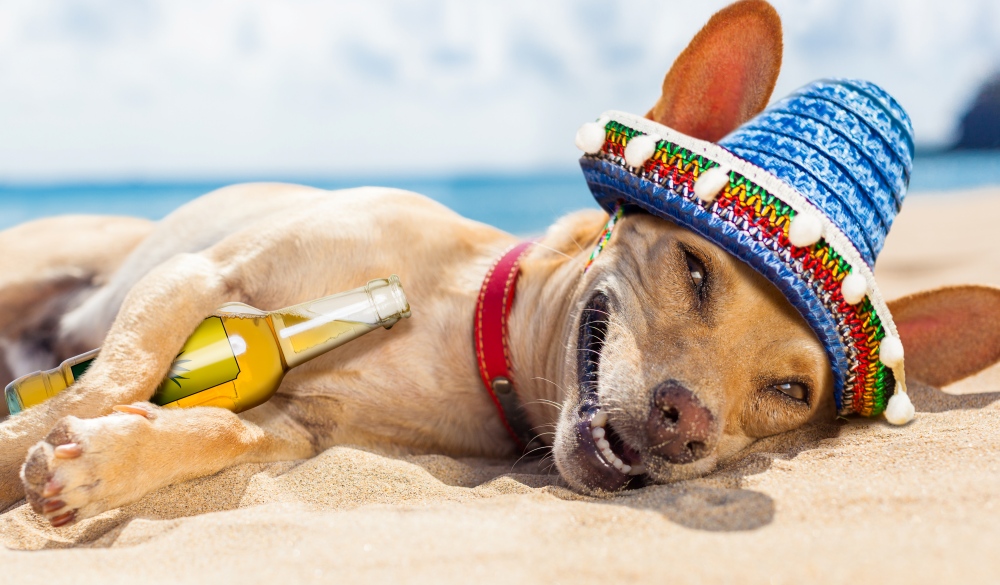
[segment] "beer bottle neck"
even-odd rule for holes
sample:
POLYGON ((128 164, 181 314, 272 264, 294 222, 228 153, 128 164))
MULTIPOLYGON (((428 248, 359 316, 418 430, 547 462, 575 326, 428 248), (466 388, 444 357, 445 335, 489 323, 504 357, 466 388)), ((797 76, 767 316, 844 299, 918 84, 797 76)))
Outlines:
POLYGON ((371 281, 365 286, 270 313, 272 324, 286 364, 290 368, 297 366, 380 327, 389 328, 401 318, 409 316, 409 307, 397 277, 371 281))

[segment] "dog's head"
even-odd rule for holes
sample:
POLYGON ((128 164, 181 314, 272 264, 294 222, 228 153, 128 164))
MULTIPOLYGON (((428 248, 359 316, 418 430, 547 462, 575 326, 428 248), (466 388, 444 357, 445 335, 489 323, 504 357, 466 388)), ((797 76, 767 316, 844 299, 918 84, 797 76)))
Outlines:
POLYGON ((589 270, 578 308, 574 370, 579 393, 566 402, 554 454, 566 478, 582 487, 610 490, 623 487, 632 475, 644 474, 658 482, 689 478, 712 470, 719 460, 736 453, 757 438, 796 428, 820 413, 833 412, 833 377, 824 349, 804 320, 773 285, 739 260, 694 233, 652 216, 639 214, 623 217, 607 250, 589 270), (590 465, 598 456, 611 465, 590 465))
MULTIPOLYGON (((662 483, 703 475, 759 438, 798 428, 811 420, 835 416, 833 371, 821 342, 781 292, 749 266, 693 232, 648 214, 632 213, 621 218, 607 246, 582 280, 572 315, 574 326, 566 345, 571 349, 563 381, 567 389, 553 447, 560 474, 575 488, 595 493, 615 491, 642 482, 662 483)), ((763 0, 743 0, 716 14, 678 59, 664 80, 663 95, 646 117, 698 138, 716 141, 765 108, 775 83, 781 60, 781 25, 775 10, 763 0)), ((960 311, 977 303, 975 294, 958 303, 940 298, 923 298, 924 305, 960 311)), ((991 354, 959 368, 954 380, 988 365, 1000 357, 991 354)), ((908 322, 896 320, 904 343, 928 347, 936 335, 905 338, 908 322)), ((999 302, 1000 295, 989 293, 990 302, 999 302)))

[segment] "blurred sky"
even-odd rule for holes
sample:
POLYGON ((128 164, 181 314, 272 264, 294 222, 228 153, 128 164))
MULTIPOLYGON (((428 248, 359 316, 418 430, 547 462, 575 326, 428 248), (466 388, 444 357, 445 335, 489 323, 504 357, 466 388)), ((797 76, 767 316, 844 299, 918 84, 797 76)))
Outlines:
MULTIPOLYGON (((639 0, 618 2, 582 0, 447 0, 427 1, 387 0, 0 0, 0 181, 31 181, 270 177, 571 170, 578 156, 571 141, 577 127, 609 108, 644 113, 658 95, 663 75, 692 36, 726 0, 639 0)), ((856 76, 884 85, 911 112, 921 146, 941 146, 951 141, 957 119, 984 79, 1000 67, 1000 0, 773 0, 785 24, 785 58, 776 98, 819 76, 856 76)))

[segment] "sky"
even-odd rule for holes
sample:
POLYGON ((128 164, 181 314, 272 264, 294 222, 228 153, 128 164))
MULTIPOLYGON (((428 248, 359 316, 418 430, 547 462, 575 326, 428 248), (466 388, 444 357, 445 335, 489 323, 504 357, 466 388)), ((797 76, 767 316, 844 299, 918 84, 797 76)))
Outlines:
MULTIPOLYGON (((0 0, 0 181, 134 180, 481 173, 569 171, 576 165, 575 128, 609 108, 644 113, 658 97, 660 84, 673 59, 725 0, 490 0, 0 0)), ((774 0, 785 26, 784 64, 775 99, 816 78, 836 76, 864 77, 883 86, 911 112, 919 145, 938 148, 953 139, 957 120, 986 78, 1000 69, 1000 2, 995 0, 774 0)))

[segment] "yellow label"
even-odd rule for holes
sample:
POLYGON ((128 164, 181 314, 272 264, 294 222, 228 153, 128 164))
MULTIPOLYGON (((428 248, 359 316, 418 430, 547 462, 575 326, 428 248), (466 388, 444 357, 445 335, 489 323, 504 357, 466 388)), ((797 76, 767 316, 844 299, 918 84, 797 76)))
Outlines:
POLYGON ((212 317, 205 320, 189 338, 172 364, 170 371, 150 401, 162 405, 176 401, 213 387, 235 380, 241 372, 221 318, 212 317))

